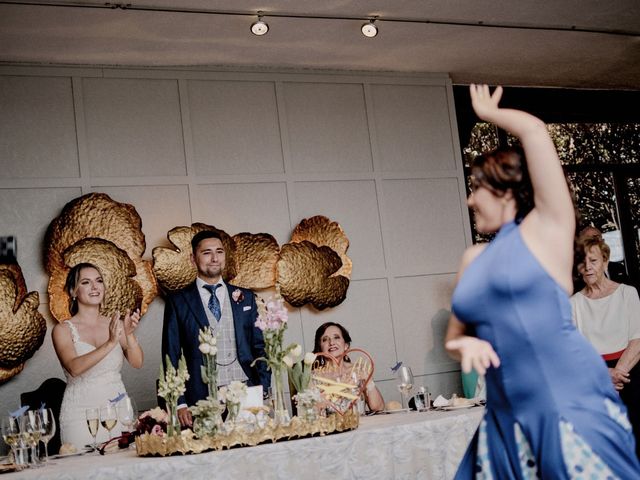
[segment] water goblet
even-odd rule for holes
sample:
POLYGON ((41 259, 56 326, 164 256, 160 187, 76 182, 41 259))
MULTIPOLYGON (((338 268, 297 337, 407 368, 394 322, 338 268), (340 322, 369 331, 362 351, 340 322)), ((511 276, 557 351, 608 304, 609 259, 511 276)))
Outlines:
POLYGON ((108 404, 100 408, 100 421, 102 425, 109 433, 109 440, 113 439, 112 438, 111 431, 116 425, 118 420, 116 408, 114 404, 108 402, 108 404))
POLYGON ((123 432, 131 432, 134 423, 137 417, 137 411, 136 406, 134 400, 130 397, 126 396, 117 403, 117 416, 119 420, 123 427, 123 432))
POLYGON ((406 366, 401 366, 398 370, 397 374, 398 378, 398 388, 401 394, 402 406, 403 410, 405 408, 406 398, 410 393, 413 388, 414 383, 414 379, 413 374, 410 367, 406 366))
POLYGON ((30 448, 31 452, 29 465, 32 467, 37 467, 42 466, 39 461, 38 448, 41 432, 41 420, 39 414, 35 411, 29 410, 19 418, 21 435, 24 439, 24 443, 30 448))
POLYGON ((85 410, 85 415, 89 431, 93 438, 92 449, 97 450, 96 436, 98 432, 100 421, 100 410, 97 408, 89 408, 85 410))
POLYGON ((20 424, 17 417, 10 416, 3 416, 0 421, 0 429, 4 442, 10 447, 14 460, 15 464, 24 467, 26 463, 22 454, 23 450, 22 446, 23 446, 20 430, 20 424))
POLYGON ((46 464, 49 460, 48 451, 48 443, 55 434, 56 432, 56 424, 54 416, 52 410, 49 408, 43 408, 38 411, 41 418, 41 435, 40 440, 43 442, 45 450, 45 456, 44 461, 46 464))

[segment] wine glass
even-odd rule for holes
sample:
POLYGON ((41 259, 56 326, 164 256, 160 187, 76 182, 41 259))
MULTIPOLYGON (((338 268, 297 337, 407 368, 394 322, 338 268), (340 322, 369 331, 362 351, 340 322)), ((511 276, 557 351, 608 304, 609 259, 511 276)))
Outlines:
POLYGON ((23 461, 17 451, 18 447, 21 446, 20 425, 18 418, 11 416, 5 416, 1 418, 0 425, 0 429, 4 441, 11 449, 14 458, 14 462, 18 465, 23 465, 23 461))
POLYGON ((119 420, 123 427, 123 432, 131 432, 134 423, 137 417, 137 411, 136 406, 134 400, 130 397, 126 395, 117 405, 117 416, 119 420))
POLYGON ((93 437, 92 449, 97 450, 96 436, 99 428, 100 420, 100 410, 97 408, 89 408, 85 410, 85 414, 88 428, 90 433, 93 437))
POLYGON ((37 412, 29 410, 19 418, 21 434, 26 444, 31 448, 31 457, 30 466, 35 467, 42 466, 39 464, 38 453, 38 446, 41 434, 41 419, 37 412))
POLYGON ((54 416, 52 410, 49 408, 43 408, 38 411, 41 418, 41 436, 40 438, 44 445, 45 451, 45 457, 44 461, 46 464, 49 460, 48 453, 48 443, 55 434, 56 432, 56 424, 54 416))
POLYGON ((108 403, 108 404, 100 408, 100 421, 102 425, 109 433, 109 440, 113 439, 112 438, 111 431, 116 425, 118 420, 116 407, 113 403, 108 403))
POLYGON ((408 396, 413 388, 414 383, 414 379, 413 374, 410 367, 406 366, 401 366, 398 370, 397 374, 398 378, 398 388, 401 394, 402 406, 403 410, 405 407, 405 397, 408 396))

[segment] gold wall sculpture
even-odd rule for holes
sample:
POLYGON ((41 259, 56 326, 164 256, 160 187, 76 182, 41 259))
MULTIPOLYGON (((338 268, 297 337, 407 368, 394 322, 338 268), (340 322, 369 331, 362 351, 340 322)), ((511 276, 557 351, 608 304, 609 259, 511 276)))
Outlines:
POLYGON ((158 292, 157 282, 150 262, 142 259, 146 245, 140 217, 132 205, 116 202, 104 193, 91 193, 75 199, 64 206, 60 215, 51 222, 45 237, 45 269, 50 276, 48 288, 51 312, 57 320, 61 321, 70 317, 68 294, 63 290, 68 272, 72 266, 83 262, 96 263, 105 278, 107 292, 102 313, 108 316, 117 310, 140 308, 143 315, 146 311, 149 305, 158 292))
POLYGON ((338 305, 344 301, 349 283, 349 278, 342 276, 332 276, 343 266, 340 257, 334 250, 326 246, 318 246, 306 240, 298 243, 291 243, 283 245, 280 252, 280 259, 277 266, 278 270, 278 281, 282 297, 292 306, 299 307, 308 303, 320 310, 338 305))
POLYGON ((173 291, 185 287, 196 279, 196 270, 190 258, 192 236, 202 230, 213 230, 221 233, 227 256, 223 279, 236 285, 256 290, 269 288, 278 284, 281 294, 287 302, 296 307, 309 303, 318 309, 333 307, 345 300, 352 268, 352 263, 346 252, 349 246, 349 241, 339 224, 323 216, 316 216, 304 220, 294 229, 291 241, 280 248, 272 235, 264 233, 254 234, 243 232, 232 237, 216 227, 196 222, 191 227, 183 226, 176 227, 169 231, 167 237, 175 248, 157 247, 153 249, 154 264, 153 269, 159 283, 164 290, 173 291))
POLYGON ((39 302, 39 295, 36 291, 28 293, 22 272, 19 266, 15 264, 0 264, 0 383, 5 382, 22 371, 26 362, 42 345, 47 328, 45 318, 38 312, 39 302))
POLYGON ((328 246, 338 254, 342 262, 341 268, 332 275, 337 276, 343 276, 349 279, 352 271, 352 261, 346 254, 349 244, 349 240, 341 227, 337 222, 333 222, 327 217, 318 215, 307 219, 303 219, 295 228, 291 236, 291 242, 295 243, 305 241, 309 241, 317 246, 328 246))

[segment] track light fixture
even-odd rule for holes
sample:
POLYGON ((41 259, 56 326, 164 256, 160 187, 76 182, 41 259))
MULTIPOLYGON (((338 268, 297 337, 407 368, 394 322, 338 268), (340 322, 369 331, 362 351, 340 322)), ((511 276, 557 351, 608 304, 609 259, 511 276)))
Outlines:
POLYGON ((269 26, 263 20, 262 22, 262 17, 261 12, 258 12, 257 19, 257 21, 252 24, 251 27, 251 31, 254 35, 259 36, 265 35, 269 30, 269 26))
POLYGON ((375 19, 372 19, 368 22, 363 24, 361 28, 361 31, 364 36, 370 38, 375 37, 378 33, 378 29, 376 25, 374 23, 375 19))

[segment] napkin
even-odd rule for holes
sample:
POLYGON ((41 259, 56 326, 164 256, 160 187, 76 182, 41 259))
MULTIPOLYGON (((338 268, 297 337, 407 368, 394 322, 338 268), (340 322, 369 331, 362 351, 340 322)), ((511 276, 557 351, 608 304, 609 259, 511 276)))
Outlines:
POLYGON ((441 395, 437 395, 439 396, 433 401, 433 406, 437 408, 447 406, 449 406, 450 402, 450 400, 448 400, 441 395))
POLYGON ((259 386, 247 387, 247 394, 246 398, 241 401, 241 409, 252 407, 258 407, 263 405, 263 388, 260 384, 259 386))

